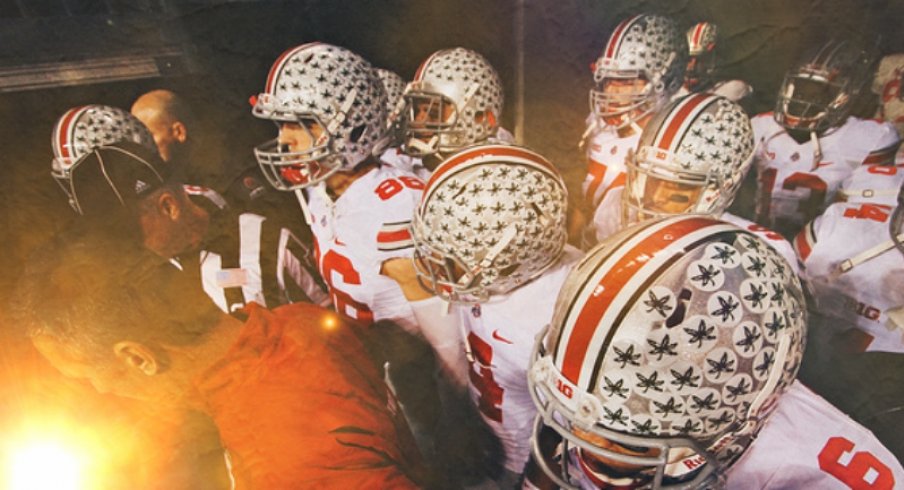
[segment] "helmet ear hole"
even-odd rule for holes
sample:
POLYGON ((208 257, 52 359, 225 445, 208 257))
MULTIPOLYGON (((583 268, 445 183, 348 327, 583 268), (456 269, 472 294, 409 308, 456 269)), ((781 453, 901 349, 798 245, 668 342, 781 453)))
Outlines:
POLYGON ((349 136, 349 140, 353 143, 357 143, 360 140, 366 129, 366 125, 359 125, 352 130, 349 136))

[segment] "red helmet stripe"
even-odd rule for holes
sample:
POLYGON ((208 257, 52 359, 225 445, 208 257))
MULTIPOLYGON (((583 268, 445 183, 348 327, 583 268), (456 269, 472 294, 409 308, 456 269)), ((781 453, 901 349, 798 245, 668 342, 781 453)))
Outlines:
POLYGON ((62 118, 56 129, 54 137, 54 141, 57 146, 58 155, 62 158, 67 159, 72 157, 70 145, 72 139, 75 126, 73 123, 90 106, 79 106, 68 111, 62 118))
POLYGON ((657 251, 691 233, 713 226, 725 224, 708 217, 689 215, 683 219, 669 223, 665 227, 645 230, 648 234, 619 257, 605 260, 610 264, 595 286, 585 285, 582 289, 586 291, 592 291, 593 301, 585 301, 577 315, 563 351, 561 343, 557 350, 563 353, 561 364, 561 372, 564 377, 577 386, 591 342, 601 321, 616 300, 623 301, 630 291, 624 291, 625 287, 649 261, 655 257, 657 251))
POLYGON ((291 56, 300 51, 319 44, 321 44, 316 42, 308 43, 288 49, 279 56, 273 64, 267 78, 265 86, 265 93, 272 93, 277 80, 278 76, 282 71, 283 66, 291 56))
POLYGON ((700 106, 708 101, 713 101, 717 98, 711 95, 701 94, 693 94, 684 99, 677 108, 672 110, 668 118, 662 126, 659 135, 659 141, 654 143, 654 147, 669 151, 674 144, 680 143, 680 139, 676 140, 676 136, 681 133, 681 128, 687 126, 696 116, 695 110, 699 107, 701 111, 705 109, 706 105, 700 106))
POLYGON ((427 66, 440 54, 444 52, 443 50, 432 53, 420 66, 419 66, 414 77, 414 81, 420 81, 422 78, 427 66))
POLYGON ((477 157, 488 155, 500 157, 514 157, 531 161, 558 176, 559 172, 551 163, 541 156, 531 151, 521 147, 506 145, 486 145, 472 148, 457 154, 442 163, 433 173, 427 183, 426 187, 428 191, 424 193, 422 202, 426 202, 429 191, 440 178, 467 161, 477 157))
POLYGON ((640 15, 636 15, 621 22, 613 32, 608 41, 604 52, 605 54, 604 58, 613 58, 619 47, 623 38, 623 34, 637 19, 641 17, 640 15))
POLYGON ((696 26, 692 38, 692 45, 699 45, 704 29, 707 27, 707 23, 700 22, 696 26))

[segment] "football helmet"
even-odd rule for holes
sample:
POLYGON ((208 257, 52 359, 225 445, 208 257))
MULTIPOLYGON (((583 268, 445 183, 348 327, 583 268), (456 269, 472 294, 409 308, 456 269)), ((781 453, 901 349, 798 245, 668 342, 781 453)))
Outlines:
POLYGON ((715 69, 715 50, 717 38, 717 26, 709 22, 699 22, 691 27, 686 34, 689 55, 685 78, 685 84, 689 91, 695 91, 709 84, 715 69))
POLYGON ((404 93, 406 106, 403 121, 403 151, 411 155, 420 157, 436 154, 443 155, 474 144, 485 142, 496 131, 503 107, 503 89, 498 73, 485 58, 475 51, 459 47, 437 51, 429 56, 419 67, 412 82, 408 84, 404 93))
POLYGON ((52 130, 51 144, 54 155, 51 164, 51 174, 69 199, 75 210, 69 183, 71 169, 76 162, 96 148, 125 141, 134 142, 157 153, 157 148, 152 135, 144 124, 127 111, 115 107, 94 104, 71 108, 58 119, 52 130))
POLYGON ((591 112, 608 125, 619 128, 627 126, 662 107, 683 84, 688 52, 685 38, 671 19, 656 15, 641 14, 630 18, 620 23, 611 34, 602 54, 593 65, 594 88, 590 91, 591 112), (621 89, 617 88, 620 84, 625 86, 621 89))
POLYGON ((801 284, 786 260, 758 237, 735 226, 706 216, 682 215, 643 223, 619 232, 590 251, 569 274, 560 293, 551 325, 537 337, 527 380, 538 411, 532 448, 545 472, 564 487, 573 488, 565 467, 561 475, 544 462, 536 436, 544 424, 563 436, 566 452, 573 449, 583 459, 596 457, 638 466, 630 488, 703 488, 739 458, 753 440, 787 386, 795 379, 802 357, 806 335, 807 311, 801 284), (634 456, 610 448, 615 444, 630 448, 634 456))
POLYGON ((686 96, 671 103, 651 119, 641 134, 636 153, 629 154, 626 160, 627 170, 625 189, 622 194, 623 224, 631 224, 647 218, 686 213, 721 214, 730 205, 750 166, 754 155, 754 135, 749 118, 739 105, 723 97, 710 94, 698 93, 686 96))
POLYGON ((842 124, 849 114, 855 99, 872 73, 873 56, 863 49, 847 41, 830 40, 813 53, 807 55, 786 73, 777 98, 774 113, 775 121, 788 130, 798 130, 819 133, 842 124))
POLYGON ((278 123, 296 123, 306 130, 313 141, 309 148, 299 151, 293 151, 280 143, 278 137, 254 148, 255 156, 269 182, 278 190, 293 190, 317 184, 339 170, 350 170, 373 154, 378 154, 386 146, 386 94, 378 77, 368 62, 358 55, 344 48, 322 43, 309 43, 289 49, 277 58, 270 70, 264 91, 252 99, 253 113, 256 117, 273 120, 278 123), (312 131, 314 124, 323 131, 312 131))
POLYGON ((547 159, 523 147, 500 145, 480 145, 454 154, 437 167, 428 183, 414 217, 412 227, 418 275, 424 287, 448 301, 484 301, 491 295, 506 293, 538 276, 557 261, 563 252, 567 236, 565 226, 567 199, 566 187, 557 169, 547 159))

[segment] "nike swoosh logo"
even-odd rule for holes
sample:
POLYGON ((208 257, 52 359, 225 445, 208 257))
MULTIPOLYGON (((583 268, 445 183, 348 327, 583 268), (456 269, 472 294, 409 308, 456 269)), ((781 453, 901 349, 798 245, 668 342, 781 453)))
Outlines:
POLYGON ((509 344, 514 344, 513 342, 500 336, 498 333, 498 330, 494 330, 492 334, 493 339, 509 344))

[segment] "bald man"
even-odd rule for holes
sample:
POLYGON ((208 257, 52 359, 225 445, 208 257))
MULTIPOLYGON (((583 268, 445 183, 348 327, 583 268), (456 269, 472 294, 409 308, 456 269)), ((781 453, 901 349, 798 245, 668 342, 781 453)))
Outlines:
POLYGON ((183 99, 170 90, 158 89, 143 94, 134 102, 131 108, 131 113, 145 124, 152 133, 160 155, 165 161, 169 161, 185 152, 184 145, 189 144, 189 136, 188 127, 191 116, 189 109, 183 99))

